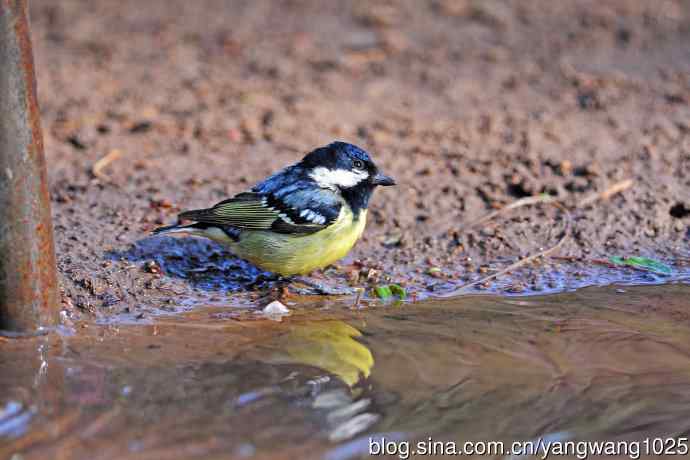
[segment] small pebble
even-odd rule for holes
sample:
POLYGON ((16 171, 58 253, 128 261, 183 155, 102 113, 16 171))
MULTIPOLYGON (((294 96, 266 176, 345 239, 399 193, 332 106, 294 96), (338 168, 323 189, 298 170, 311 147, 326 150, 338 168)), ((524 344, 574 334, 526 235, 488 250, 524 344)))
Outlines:
POLYGON ((262 311, 264 315, 272 317, 279 317, 287 315, 290 313, 290 310, 283 304, 279 301, 276 300, 268 304, 262 311))

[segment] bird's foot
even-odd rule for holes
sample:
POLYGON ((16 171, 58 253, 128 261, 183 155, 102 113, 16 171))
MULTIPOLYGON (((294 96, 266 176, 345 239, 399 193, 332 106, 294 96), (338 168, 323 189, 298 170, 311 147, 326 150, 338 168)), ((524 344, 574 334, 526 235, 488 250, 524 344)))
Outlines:
POLYGON ((345 286, 335 287, 337 286, 330 286, 324 283, 312 279, 299 277, 301 278, 294 278, 290 288, 292 291, 299 295, 351 295, 355 293, 355 289, 345 286), (306 288, 295 286, 295 283, 304 285, 306 288))
POLYGON ((254 278, 251 282, 246 285, 249 289, 263 288, 272 284, 280 284, 286 281, 282 276, 266 272, 265 273, 261 273, 254 278))

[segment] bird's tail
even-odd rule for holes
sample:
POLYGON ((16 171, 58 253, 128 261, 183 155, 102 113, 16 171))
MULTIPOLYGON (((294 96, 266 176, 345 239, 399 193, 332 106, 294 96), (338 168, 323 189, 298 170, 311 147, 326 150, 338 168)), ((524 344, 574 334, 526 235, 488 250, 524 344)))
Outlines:
POLYGON ((206 223, 199 222, 187 225, 173 225, 160 227, 152 231, 150 235, 168 235, 183 234, 192 236, 196 236, 208 238, 222 244, 228 245, 238 241, 239 237, 239 230, 229 227, 221 227, 206 223))
POLYGON ((151 235, 159 235, 166 234, 179 233, 194 234, 199 233, 199 229, 196 228, 197 224, 183 225, 176 224, 178 225, 173 225, 160 227, 155 229, 151 231, 151 235))

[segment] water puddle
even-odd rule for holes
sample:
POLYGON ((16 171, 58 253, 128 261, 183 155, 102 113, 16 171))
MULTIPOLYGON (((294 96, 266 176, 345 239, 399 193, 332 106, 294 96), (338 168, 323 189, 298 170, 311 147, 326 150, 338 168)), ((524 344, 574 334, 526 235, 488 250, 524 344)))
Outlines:
POLYGON ((539 437, 579 440, 640 440, 644 438, 688 435, 690 426, 690 285, 673 284, 660 286, 609 286, 547 296, 513 297, 474 296, 355 310, 336 303, 321 303, 298 309, 278 323, 249 313, 240 317, 218 307, 200 308, 191 313, 149 319, 147 323, 78 324, 73 334, 55 334, 29 339, 0 339, 0 458, 18 460, 54 458, 86 459, 305 458, 340 460, 362 456, 373 440, 496 441, 531 440, 539 437))

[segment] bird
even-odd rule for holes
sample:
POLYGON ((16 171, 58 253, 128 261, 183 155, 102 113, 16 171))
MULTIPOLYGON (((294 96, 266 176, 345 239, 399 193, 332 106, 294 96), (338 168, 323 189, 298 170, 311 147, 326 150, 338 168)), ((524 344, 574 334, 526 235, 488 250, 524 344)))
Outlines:
MULTIPOLYGON (((238 257, 246 260, 262 270, 276 274, 282 278, 308 274, 332 264, 348 254, 364 231, 370 199, 376 187, 397 185, 393 178, 382 173, 365 150, 348 142, 336 141, 307 153, 301 161, 286 167, 245 191, 220 202, 209 208, 184 211, 178 215, 178 224, 157 228, 152 233, 157 235, 178 234, 206 237, 227 247, 238 257), (191 221, 191 224, 180 224, 179 221, 191 221)), ((336 289, 327 289, 317 283, 303 282, 314 286, 321 293, 341 293, 336 289)))

